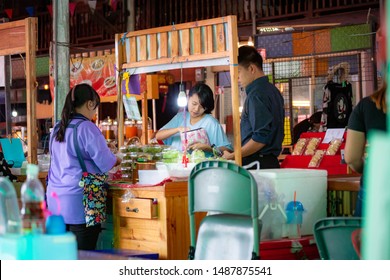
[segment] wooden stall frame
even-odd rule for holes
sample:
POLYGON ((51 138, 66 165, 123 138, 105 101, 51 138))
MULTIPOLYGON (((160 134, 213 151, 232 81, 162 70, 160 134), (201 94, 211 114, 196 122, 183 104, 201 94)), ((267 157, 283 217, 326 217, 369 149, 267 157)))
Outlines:
MULTIPOLYGON (((229 66, 231 82, 234 146, 235 162, 241 166, 241 146, 238 81, 238 44, 237 21, 236 16, 223 17, 149 29, 123 33, 115 35, 116 73, 117 98, 118 106, 117 112, 118 126, 118 146, 122 146, 124 142, 123 132, 124 126, 124 117, 121 87, 122 79, 122 74, 125 70, 131 74, 152 73, 156 71, 209 66, 229 66)), ((144 136, 143 140, 147 139, 147 118, 146 93, 144 93, 142 104, 143 131, 144 136)))
POLYGON ((22 20, 9 22, 0 24, 0 37, 4 39, 0 41, 0 56, 12 55, 25 53, 26 57, 25 62, 26 84, 27 120, 27 134, 28 162, 37 164, 37 155, 38 139, 36 119, 36 96, 37 92, 36 75, 36 61, 37 39, 37 26, 38 22, 37 18, 30 17, 22 20))

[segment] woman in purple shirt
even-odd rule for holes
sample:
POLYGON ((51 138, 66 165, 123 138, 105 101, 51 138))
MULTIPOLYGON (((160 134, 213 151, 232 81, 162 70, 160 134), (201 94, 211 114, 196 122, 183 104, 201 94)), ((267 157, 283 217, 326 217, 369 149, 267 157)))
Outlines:
POLYGON ((89 173, 105 173, 120 163, 120 159, 113 154, 108 147, 106 141, 98 127, 90 120, 93 118, 100 103, 100 97, 92 87, 87 84, 79 84, 69 91, 67 95, 61 117, 61 121, 57 123, 51 135, 51 143, 50 147, 51 157, 50 169, 48 174, 47 199, 48 207, 51 212, 57 213, 58 203, 51 195, 54 191, 59 199, 61 214, 64 218, 67 230, 73 232, 76 236, 79 250, 94 250, 96 246, 97 241, 101 228, 100 224, 87 227, 85 217, 83 202, 83 188, 78 185, 82 176, 82 170, 78 160, 74 145, 74 129, 68 127, 69 124, 75 124, 81 121, 80 125, 77 128, 77 140, 81 151, 81 155, 85 162, 86 168, 89 173))

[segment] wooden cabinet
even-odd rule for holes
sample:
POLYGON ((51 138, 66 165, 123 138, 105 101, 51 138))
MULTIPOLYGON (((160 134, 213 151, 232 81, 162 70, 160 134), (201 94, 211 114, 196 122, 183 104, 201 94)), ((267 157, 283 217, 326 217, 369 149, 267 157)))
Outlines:
MULTIPOLYGON (((187 259, 190 242, 190 234, 188 208, 187 181, 183 182, 169 182, 163 186, 151 187, 139 187, 125 188, 125 185, 117 184, 113 185, 110 189, 113 205, 114 243, 114 248, 137 250, 159 253, 159 259, 187 259), (126 202, 122 202, 122 197, 127 191, 131 191, 133 198, 126 202), (153 203, 155 199, 157 204, 153 203)), ((198 223, 205 214, 201 212, 196 219, 198 223)))

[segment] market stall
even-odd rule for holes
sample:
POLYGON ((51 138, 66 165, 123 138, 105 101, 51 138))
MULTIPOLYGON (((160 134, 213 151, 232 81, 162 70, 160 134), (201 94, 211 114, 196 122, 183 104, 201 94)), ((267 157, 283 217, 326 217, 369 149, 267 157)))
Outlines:
MULTIPOLYGON (((238 52, 237 48, 238 44, 237 22, 236 15, 212 19, 131 32, 116 34, 115 41, 116 67, 117 65, 116 78, 118 109, 117 113, 118 127, 118 147, 122 146, 124 142, 123 134, 124 122, 122 83, 125 73, 132 75, 166 70, 223 65, 228 65, 230 69, 232 94, 233 125, 234 139, 234 147, 241 147, 241 141, 239 118, 239 100, 237 60, 238 52)), ((147 138, 147 95, 145 91, 142 101, 143 144, 147 138)), ((235 155, 236 163, 241 165, 241 149, 235 149, 235 155)))
POLYGON ((26 87, 27 117, 27 130, 28 162, 37 164, 37 153, 38 139, 36 119, 36 95, 37 91, 36 72, 36 60, 37 38, 37 18, 25 18, 27 19, 0 24, 0 37, 4 39, 0 41, 0 56, 12 55, 25 53, 25 65, 26 87))

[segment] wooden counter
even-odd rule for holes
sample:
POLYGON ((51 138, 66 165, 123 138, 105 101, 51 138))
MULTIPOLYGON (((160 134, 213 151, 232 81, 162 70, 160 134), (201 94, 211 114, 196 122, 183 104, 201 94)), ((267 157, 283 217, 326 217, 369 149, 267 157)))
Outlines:
POLYGON ((334 176, 329 176, 327 180, 328 182, 328 191, 347 191, 358 192, 360 187, 360 176, 354 175, 332 175, 334 176))
MULTIPOLYGON (((39 172, 38 177, 38 178, 41 182, 43 184, 45 191, 46 189, 46 179, 48 172, 39 172)), ((27 178, 27 176, 25 175, 16 175, 17 179, 17 182, 25 182, 27 178)))
MULTIPOLYGON (((109 193, 112 198, 113 206, 114 242, 114 248, 145 251, 158 253, 160 259, 187 259, 190 242, 190 234, 188 208, 188 196, 187 181, 181 182, 171 182, 167 183, 163 186, 149 187, 134 187, 125 183, 119 183, 111 184, 109 193), (128 202, 122 202, 122 197, 128 190, 135 197, 128 202), (153 204, 153 199, 157 199, 157 204, 153 204), (157 205, 157 212, 155 211, 157 205)), ((204 213, 200 213, 197 217, 198 224, 204 213)))
POLYGON ((356 204, 358 193, 360 186, 360 176, 357 174, 349 175, 332 175, 328 176, 327 183, 327 216, 353 216, 354 211, 356 207, 356 204))
MULTIPOLYGON (((114 247, 120 249, 137 250, 149 252, 158 253, 160 259, 187 259, 189 244, 190 246, 188 204, 188 194, 187 181, 181 182, 168 182, 164 186, 148 187, 135 186, 125 182, 119 182, 111 183, 109 191, 109 195, 112 199, 112 208, 114 232, 114 247), (122 196, 129 190, 134 197, 128 202, 122 202, 122 196), (153 199, 157 199, 157 205, 153 203, 153 199)), ((353 176, 343 175, 341 176, 328 176, 328 215, 350 215, 354 206, 353 199, 346 199, 350 192, 358 192, 360 176, 353 176)), ((196 220, 199 228, 199 222, 206 213, 198 213, 196 220)))

